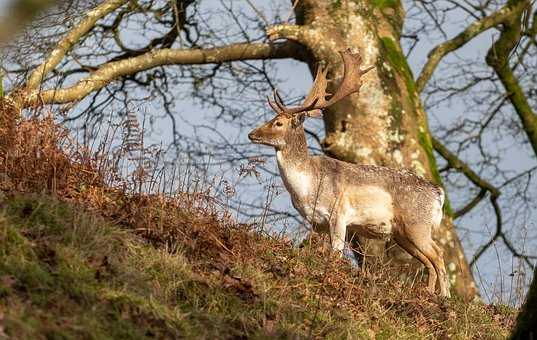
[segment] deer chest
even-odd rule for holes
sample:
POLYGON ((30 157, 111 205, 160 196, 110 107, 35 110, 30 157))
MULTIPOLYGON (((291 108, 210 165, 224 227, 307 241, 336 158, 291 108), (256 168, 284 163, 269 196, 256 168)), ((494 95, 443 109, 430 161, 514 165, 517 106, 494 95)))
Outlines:
POLYGON ((290 168, 282 169, 280 166, 280 170, 284 184, 290 194, 292 203, 296 210, 300 213, 302 217, 315 226, 327 226, 330 219, 331 213, 330 204, 326 202, 326 198, 319 185, 315 180, 315 177, 299 168, 290 168))

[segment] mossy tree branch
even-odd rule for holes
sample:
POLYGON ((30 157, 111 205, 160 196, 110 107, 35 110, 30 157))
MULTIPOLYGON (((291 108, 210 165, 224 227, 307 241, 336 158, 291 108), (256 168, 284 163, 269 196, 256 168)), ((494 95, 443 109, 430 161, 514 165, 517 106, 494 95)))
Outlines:
POLYGON ((442 43, 429 52, 427 61, 416 81, 416 85, 418 92, 421 92, 425 87, 441 60, 448 54, 462 47, 472 39, 481 33, 493 27, 495 27, 516 15, 521 9, 525 7, 525 4, 521 3, 512 4, 508 3, 508 4, 492 14, 474 22, 463 31, 453 38, 442 43))
POLYGON ((43 81, 48 73, 53 72, 58 65, 74 46, 96 26, 97 22, 127 3, 129 0, 107 0, 85 14, 84 18, 60 41, 45 61, 32 72, 23 90, 14 91, 11 98, 18 108, 47 104, 61 104, 79 101, 91 93, 99 90, 118 79, 130 76, 160 66, 168 65, 217 64, 225 62, 245 60, 289 58, 304 60, 306 53, 296 43, 290 42, 274 44, 260 43, 238 43, 219 47, 204 49, 197 48, 185 49, 172 49, 171 45, 177 36, 178 32, 176 27, 162 37, 154 39, 144 48, 137 50, 130 50, 113 58, 107 62, 92 67, 90 74, 69 87, 49 90, 41 88, 43 81))
POLYGON ((522 9, 529 8, 530 2, 526 0, 513 0, 508 3, 513 4, 523 3, 525 6, 504 24, 503 29, 497 41, 492 45, 487 54, 486 59, 488 65, 492 67, 500 80, 506 91, 509 99, 521 121, 522 125, 535 154, 537 155, 537 116, 531 107, 522 88, 509 63, 509 59, 513 50, 517 47, 522 34, 522 17, 524 12, 522 9))
POLYGON ((423 90, 429 81, 440 61, 448 54, 460 48, 478 35, 493 27, 495 27, 512 17, 525 6, 523 3, 512 4, 508 4, 492 14, 474 22, 463 31, 458 34, 452 39, 446 41, 437 46, 428 54, 426 63, 416 81, 416 86, 419 93, 423 90))

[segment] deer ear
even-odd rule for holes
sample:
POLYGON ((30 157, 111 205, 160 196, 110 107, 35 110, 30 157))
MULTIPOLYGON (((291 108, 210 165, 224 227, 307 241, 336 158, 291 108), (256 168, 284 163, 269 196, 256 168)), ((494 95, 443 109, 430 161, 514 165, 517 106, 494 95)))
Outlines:
POLYGON ((306 114, 308 117, 315 118, 321 118, 322 116, 322 110, 320 109, 315 109, 313 110, 307 111, 306 114))

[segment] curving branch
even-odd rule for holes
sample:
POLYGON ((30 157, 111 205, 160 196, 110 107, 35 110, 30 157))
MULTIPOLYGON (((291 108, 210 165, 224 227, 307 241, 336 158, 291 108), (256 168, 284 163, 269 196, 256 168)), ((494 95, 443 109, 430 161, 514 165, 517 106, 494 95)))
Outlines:
POLYGON ((493 245, 496 240, 501 239, 505 245, 514 256, 523 259, 532 269, 534 266, 530 259, 536 259, 537 257, 521 253, 517 250, 505 234, 503 230, 503 221, 501 209, 498 203, 498 199, 501 193, 497 188, 487 181, 483 179, 466 164, 450 151, 435 138, 431 136, 433 146, 438 153, 447 161, 449 166, 461 172, 475 185, 482 189, 477 196, 460 210, 454 214, 454 218, 460 217, 469 211, 474 207, 486 196, 486 192, 490 192, 490 201, 495 213, 496 219, 496 229, 494 234, 489 241, 482 245, 474 255, 470 263, 471 268, 488 248, 493 245))
MULTIPOLYGON (((492 67, 500 80, 506 91, 509 99, 521 121, 522 125, 535 154, 537 155, 537 115, 533 110, 509 62, 510 57, 512 53, 516 48, 522 35, 522 17, 525 11, 519 10, 516 15, 504 24, 504 27, 498 39, 493 44, 487 53, 486 60, 487 64, 492 67)), ((529 6, 529 1, 525 0, 513 0, 508 3, 521 3, 525 6, 529 6)), ((524 9, 529 7, 523 7, 524 9)))
POLYGON ((478 205, 486 195, 488 189, 482 188, 481 189, 477 195, 469 202, 462 208, 454 212, 453 216, 454 220, 464 215, 470 211, 478 205))
POLYGON ((32 92, 28 94, 24 106, 48 104, 60 104, 79 101, 89 94, 106 86, 117 79, 151 69, 158 66, 169 65, 216 64, 226 62, 246 60, 265 59, 294 58, 298 60, 305 59, 304 49, 298 44, 290 42, 282 43, 240 43, 208 49, 164 49, 152 50, 138 56, 102 64, 88 76, 80 80, 74 85, 67 88, 32 92))
POLYGON ((416 81, 416 87, 418 92, 422 92, 440 61, 449 53, 457 50, 479 34, 506 21, 519 13, 521 9, 526 6, 523 1, 522 2, 513 4, 510 1, 508 4, 492 14, 474 22, 463 31, 453 38, 442 43, 429 52, 427 61, 416 81))
MULTIPOLYGON (((490 192, 491 196, 500 197, 500 191, 490 183, 482 178, 469 167, 466 163, 461 160, 453 153, 449 150, 438 140, 435 137, 431 136, 433 147, 447 162, 450 167, 459 171, 465 175, 473 184, 482 189, 490 192)), ((475 206, 479 201, 472 204, 475 206)), ((481 199, 485 196, 483 195, 481 199)))
POLYGON ((58 65, 65 56, 79 40, 95 27, 96 22, 128 2, 128 0, 107 0, 95 8, 87 12, 84 19, 73 28, 64 38, 60 40, 56 47, 49 55, 48 59, 46 60, 32 72, 27 83, 27 89, 32 90, 37 89, 46 75, 58 65))

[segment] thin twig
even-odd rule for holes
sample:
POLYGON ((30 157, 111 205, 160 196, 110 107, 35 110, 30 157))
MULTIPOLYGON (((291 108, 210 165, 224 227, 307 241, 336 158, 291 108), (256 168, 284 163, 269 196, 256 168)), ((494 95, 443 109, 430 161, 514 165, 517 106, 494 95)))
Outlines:
POLYGON ((298 4, 299 0, 295 0, 292 6, 292 7, 289 12, 285 21, 285 22, 287 25, 295 9, 297 4, 298 4))
POLYGON ((268 21, 262 12, 256 8, 254 4, 249 0, 246 0, 246 1, 258 16, 259 17, 265 22, 266 26, 268 26, 270 25, 268 21))

